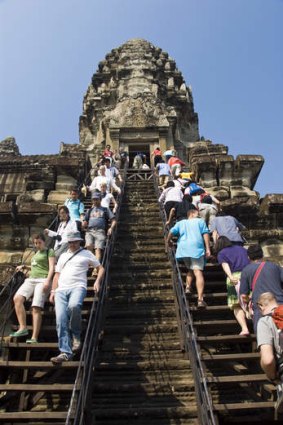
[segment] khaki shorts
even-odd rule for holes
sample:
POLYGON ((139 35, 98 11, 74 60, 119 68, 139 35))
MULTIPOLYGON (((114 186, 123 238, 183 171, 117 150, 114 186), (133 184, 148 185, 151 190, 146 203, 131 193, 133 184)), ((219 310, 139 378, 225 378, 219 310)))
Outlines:
POLYGON ((203 270, 205 265, 205 261, 204 256, 199 257, 201 258, 193 258, 191 257, 183 258, 183 261, 188 270, 203 270))
POLYGON ((46 278, 27 278, 24 282, 20 287, 16 293, 16 295, 20 295, 24 297, 27 301, 28 300, 33 296, 31 308, 32 307, 38 307, 42 309, 43 309, 44 305, 45 302, 48 294, 43 292, 43 288, 45 281, 46 283, 46 278))
POLYGON ((96 250, 96 248, 100 249, 104 249, 105 245, 106 238, 105 231, 102 229, 90 229, 86 231, 85 239, 86 245, 87 247, 93 245, 96 250))

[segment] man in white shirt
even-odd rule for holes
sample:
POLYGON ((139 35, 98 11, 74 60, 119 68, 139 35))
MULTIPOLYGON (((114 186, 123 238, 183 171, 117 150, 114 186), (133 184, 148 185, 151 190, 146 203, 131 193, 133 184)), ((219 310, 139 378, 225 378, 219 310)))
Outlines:
POLYGON ((68 233, 67 238, 69 247, 68 251, 61 255, 56 266, 49 301, 55 304, 56 324, 60 354, 50 359, 52 363, 57 364, 71 360, 73 356, 80 348, 81 342, 80 338, 81 334, 81 309, 87 290, 87 272, 90 265, 97 269, 97 277, 94 286, 94 291, 98 293, 104 273, 104 268, 91 252, 80 247, 81 237, 79 232, 68 233))

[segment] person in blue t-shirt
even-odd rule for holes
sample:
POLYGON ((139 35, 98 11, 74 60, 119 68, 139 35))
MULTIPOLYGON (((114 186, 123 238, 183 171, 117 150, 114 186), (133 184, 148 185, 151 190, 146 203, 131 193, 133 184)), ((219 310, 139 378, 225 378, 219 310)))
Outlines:
POLYGON ((79 199, 79 193, 77 189, 73 188, 70 192, 70 198, 66 199, 64 205, 68 208, 70 217, 71 220, 78 221, 83 220, 84 216, 84 206, 83 202, 79 199))
POLYGON ((159 187, 165 188, 165 187, 171 176, 170 167, 164 160, 160 160, 158 164, 156 166, 156 174, 158 174, 159 180, 159 187))
POLYGON ((211 256, 210 247, 210 243, 209 230, 204 220, 199 218, 198 217, 198 209, 193 204, 188 211, 188 218, 177 222, 173 228, 171 228, 166 241, 168 245, 172 245, 172 236, 179 236, 177 243, 176 258, 178 261, 183 260, 184 263, 188 270, 186 278, 186 294, 190 294, 192 282, 195 276, 196 282, 196 287, 198 295, 198 299, 197 308, 206 308, 207 305, 203 299, 204 287, 204 280, 203 271, 205 264, 205 258, 211 256))

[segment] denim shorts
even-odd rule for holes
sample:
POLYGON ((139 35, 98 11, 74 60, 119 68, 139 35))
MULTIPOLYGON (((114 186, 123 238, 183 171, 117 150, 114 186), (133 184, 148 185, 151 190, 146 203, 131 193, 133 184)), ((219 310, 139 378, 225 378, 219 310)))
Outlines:
POLYGON ((184 263, 188 270, 203 270, 205 265, 205 260, 204 256, 199 257, 201 258, 197 258, 187 257, 182 259, 184 263))

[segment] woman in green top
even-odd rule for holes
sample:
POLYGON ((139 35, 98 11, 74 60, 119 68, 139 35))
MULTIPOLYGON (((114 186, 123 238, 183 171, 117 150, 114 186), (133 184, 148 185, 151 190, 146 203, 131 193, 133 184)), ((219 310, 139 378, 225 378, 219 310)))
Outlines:
MULTIPOLYGON (((28 336, 28 330, 26 324, 26 313, 24 305, 25 301, 33 297, 31 306, 32 310, 33 328, 32 337, 25 342, 30 344, 37 343, 39 333, 41 326, 42 317, 41 312, 44 306, 44 304, 51 287, 55 264, 55 254, 53 249, 47 249, 45 243, 45 237, 41 234, 33 236, 33 241, 34 245, 37 250, 31 261, 31 270, 28 278, 24 282, 15 294, 14 299, 15 310, 19 324, 19 329, 11 334, 9 335, 12 337, 28 336)), ((16 271, 21 271, 26 267, 22 265, 17 267, 16 271)))

